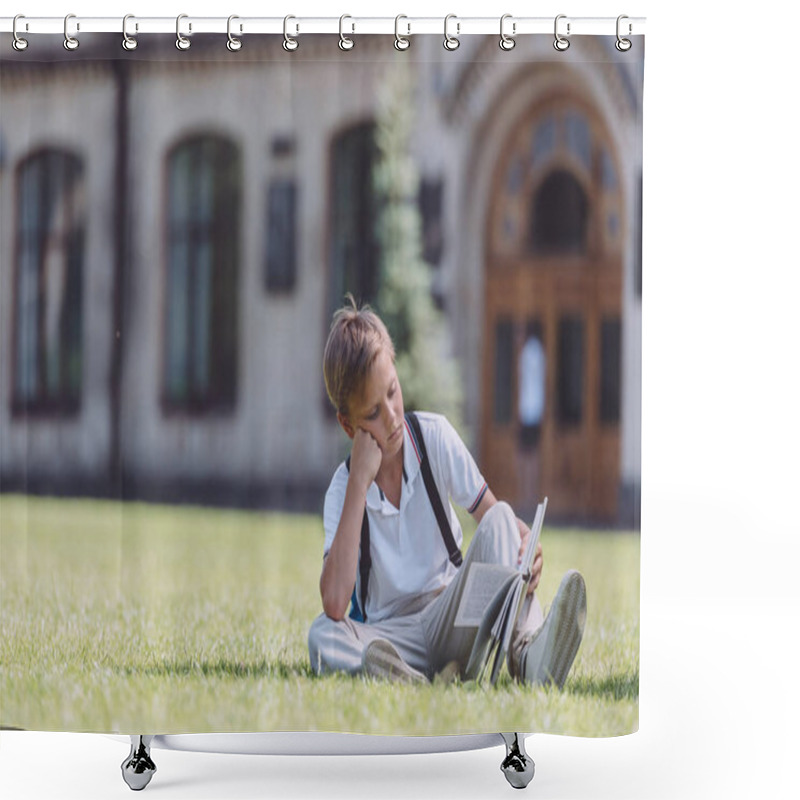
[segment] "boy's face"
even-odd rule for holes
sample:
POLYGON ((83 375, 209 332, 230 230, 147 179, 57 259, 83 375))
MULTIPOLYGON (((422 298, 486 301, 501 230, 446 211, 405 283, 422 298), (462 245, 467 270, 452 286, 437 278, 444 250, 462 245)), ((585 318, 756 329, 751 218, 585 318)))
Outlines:
POLYGON ((395 455, 402 450, 404 425, 404 408, 401 388, 394 364, 389 353, 385 349, 381 349, 376 357, 360 391, 355 392, 349 403, 349 416, 338 415, 339 422, 350 438, 354 437, 356 430, 360 428, 371 434, 385 457, 395 455))

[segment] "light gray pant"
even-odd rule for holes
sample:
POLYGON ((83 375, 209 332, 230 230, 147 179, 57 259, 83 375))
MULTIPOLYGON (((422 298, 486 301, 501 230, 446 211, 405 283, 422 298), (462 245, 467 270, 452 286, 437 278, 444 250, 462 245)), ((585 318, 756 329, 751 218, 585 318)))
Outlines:
MULTIPOLYGON (((454 622, 463 595, 469 565, 474 562, 498 564, 515 567, 519 557, 520 536, 515 515, 508 504, 499 502, 488 511, 481 520, 461 567, 449 585, 439 593, 418 598, 409 606, 408 613, 372 624, 354 621, 348 617, 336 622, 322 613, 311 625, 308 641, 312 669, 318 674, 339 671, 355 674, 361 670, 363 650, 377 637, 389 640, 409 665, 431 677, 451 661, 458 661, 463 672, 469 660, 476 632, 474 627, 455 627, 454 622)), ((541 624, 543 617, 540 604, 534 595, 525 605, 517 627, 519 632, 536 630, 541 624)))

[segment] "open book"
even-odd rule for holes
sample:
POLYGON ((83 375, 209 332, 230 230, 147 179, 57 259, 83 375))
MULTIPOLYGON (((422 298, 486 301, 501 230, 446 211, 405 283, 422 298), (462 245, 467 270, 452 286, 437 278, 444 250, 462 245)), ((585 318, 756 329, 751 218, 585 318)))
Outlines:
POLYGON ((476 563, 470 564, 462 599, 456 614, 455 625, 465 627, 478 626, 471 655, 465 673, 465 679, 481 681, 489 668, 491 661, 490 682, 494 685, 502 667, 532 576, 531 572, 547 506, 547 497, 537 507, 529 539, 520 564, 515 568, 496 564, 476 563))

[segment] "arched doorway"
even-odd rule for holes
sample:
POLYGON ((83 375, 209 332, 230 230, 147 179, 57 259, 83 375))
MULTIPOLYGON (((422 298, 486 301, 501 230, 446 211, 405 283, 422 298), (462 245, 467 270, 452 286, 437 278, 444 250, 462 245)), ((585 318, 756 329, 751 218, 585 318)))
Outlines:
POLYGON ((620 463, 621 340, 623 212, 617 156, 599 114, 581 100, 561 95, 537 104, 522 117, 503 147, 494 172, 487 233, 481 443, 483 469, 496 494, 511 501, 520 513, 526 513, 546 494, 554 516, 610 521, 617 515, 620 463))

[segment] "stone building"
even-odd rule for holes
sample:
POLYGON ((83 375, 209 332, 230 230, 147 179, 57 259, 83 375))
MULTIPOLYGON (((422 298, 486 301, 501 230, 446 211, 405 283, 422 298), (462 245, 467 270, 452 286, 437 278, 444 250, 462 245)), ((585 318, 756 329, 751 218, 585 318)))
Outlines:
POLYGON ((391 37, 359 37, 351 53, 340 53, 335 37, 304 36, 297 53, 284 53, 278 37, 249 37, 239 53, 229 53, 220 37, 198 37, 188 52, 177 52, 171 37, 152 36, 128 54, 115 36, 85 36, 77 52, 64 52, 57 37, 44 37, 19 54, 3 38, 0 62, 0 377, 0 476, 4 490, 316 509, 346 442, 326 404, 320 361, 331 311, 347 290, 364 299, 374 298, 379 277, 374 226, 377 206, 371 181, 377 97, 388 71, 404 59, 413 69, 415 114, 412 149, 421 177, 419 196, 424 253, 462 375, 468 443, 497 495, 524 505, 528 490, 520 484, 525 451, 536 453, 534 491, 550 496, 550 516, 638 526, 641 406, 641 56, 614 50, 614 37, 576 37, 565 54, 554 51, 550 37, 521 37, 513 51, 502 52, 495 37, 465 37, 457 52, 444 51, 439 37, 417 37, 407 54, 394 51, 391 37), (522 418, 521 354, 533 332, 540 345, 539 412, 534 424, 522 418))

